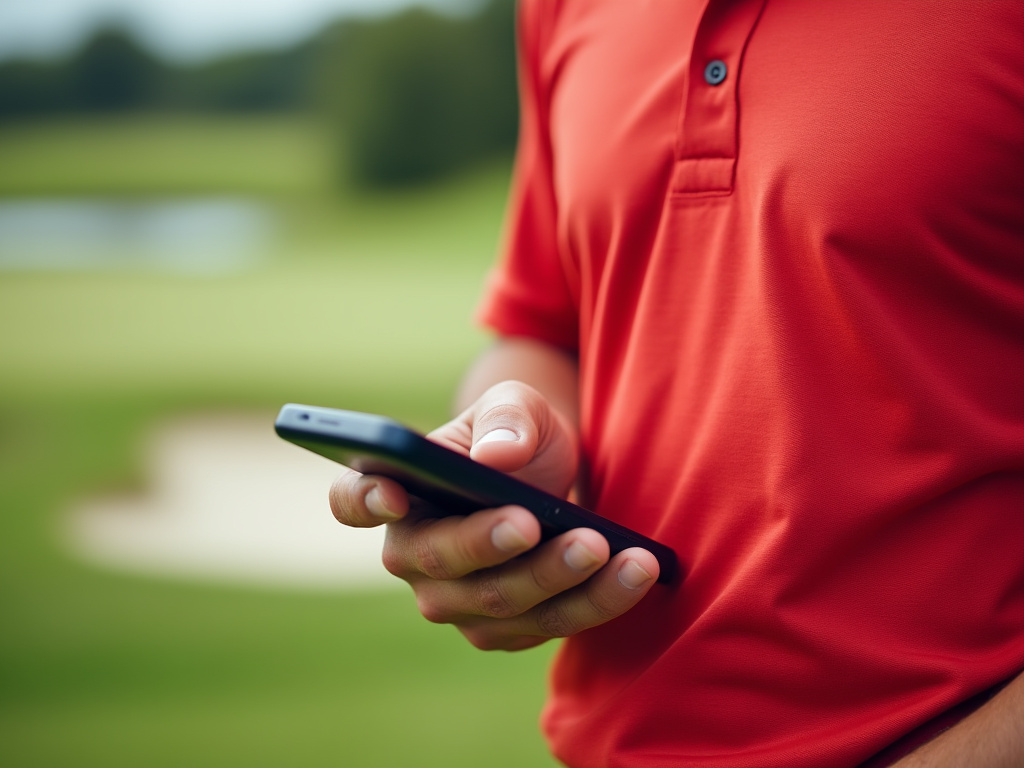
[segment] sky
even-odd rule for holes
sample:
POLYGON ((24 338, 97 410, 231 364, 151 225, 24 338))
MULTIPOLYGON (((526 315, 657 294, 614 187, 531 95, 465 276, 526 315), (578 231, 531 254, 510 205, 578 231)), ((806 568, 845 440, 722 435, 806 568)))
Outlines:
POLYGON ((326 21, 344 15, 381 15, 415 4, 426 5, 448 10, 472 7, 474 0, 0 0, 0 59, 23 57, 48 58, 72 51, 100 25, 118 23, 127 26, 156 53, 175 61, 196 61, 236 50, 284 46, 300 40, 311 34, 326 21))

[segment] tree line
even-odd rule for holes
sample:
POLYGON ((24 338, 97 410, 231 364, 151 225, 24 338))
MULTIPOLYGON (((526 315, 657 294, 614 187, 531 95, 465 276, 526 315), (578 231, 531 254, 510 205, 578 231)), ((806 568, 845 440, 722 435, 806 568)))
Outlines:
POLYGON ((358 185, 378 186, 427 181, 513 147, 516 132, 514 0, 489 0, 471 15, 447 16, 420 7, 377 20, 339 20, 310 39, 288 49, 237 54, 194 65, 168 63, 153 55, 125 29, 101 28, 76 53, 56 61, 16 60, 0 62, 0 124, 29 119, 150 112, 228 114, 311 112, 326 117, 343 149, 346 171, 358 185))

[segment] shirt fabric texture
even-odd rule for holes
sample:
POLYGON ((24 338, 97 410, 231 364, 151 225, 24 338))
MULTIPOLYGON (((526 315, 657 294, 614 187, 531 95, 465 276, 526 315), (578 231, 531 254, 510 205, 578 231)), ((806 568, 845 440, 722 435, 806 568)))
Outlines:
POLYGON ((593 0, 522 0, 520 7, 521 131, 504 250, 480 309, 481 320, 501 335, 536 338, 579 354, 586 506, 675 548, 684 572, 676 585, 656 587, 627 615, 566 640, 555 661, 543 726, 555 755, 571 766, 843 768, 857 765, 910 730, 1024 668, 1024 3, 593 0), (711 61, 725 65, 724 80, 705 75, 711 61))

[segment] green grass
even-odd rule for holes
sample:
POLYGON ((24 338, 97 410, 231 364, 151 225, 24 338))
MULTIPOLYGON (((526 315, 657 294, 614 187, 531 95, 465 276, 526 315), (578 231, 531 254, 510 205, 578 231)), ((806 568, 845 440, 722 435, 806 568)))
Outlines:
POLYGON ((420 264, 391 269, 363 264, 334 264, 326 261, 314 265, 271 267, 234 277, 188 278, 143 274, 18 274, 5 276, 0 286, 0 327, 4 329, 0 373, 9 397, 60 396, 71 385, 78 394, 119 394, 190 391, 226 399, 239 396, 275 401, 303 395, 343 405, 346 399, 363 401, 371 394, 400 401, 412 377, 416 382, 415 400, 435 415, 442 413, 459 374, 483 339, 471 326, 471 311, 481 278, 461 268, 420 264))
POLYGON ((260 118, 231 118, 146 116, 15 123, 0 127, 0 196, 152 195, 205 194, 228 191, 251 194, 323 193, 332 188, 336 164, 329 135, 317 122, 301 117, 260 118))
POLYGON ((44 126, 12 143, 12 129, 0 130, 1 194, 163 194, 212 190, 273 195, 286 223, 266 262, 242 273, 212 277, 182 277, 152 272, 0 273, 0 700, 0 764, 7 766, 427 766, 552 766, 536 727, 551 646, 524 654, 487 654, 474 650, 452 629, 422 621, 409 592, 323 593, 214 586, 109 572, 77 562, 61 545, 60 525, 72 500, 144 483, 138 447, 154 422, 210 406, 254 409, 270 418, 281 401, 298 400, 388 412, 423 428, 443 418, 458 370, 485 341, 468 321, 497 237, 507 169, 496 166, 438 186, 370 197, 317 192, 326 150, 294 145, 312 127, 301 121, 239 122, 240 142, 232 148, 224 121, 109 122, 82 133, 82 124, 44 126), (165 146, 192 147, 208 164, 175 170, 162 158, 128 145, 160 136, 165 146), (250 151, 282 142, 264 162, 250 151), (17 173, 8 176, 10 152, 20 157, 17 173), (87 164, 57 160, 93 155, 87 164))
POLYGON ((547 654, 491 655, 474 651, 450 630, 417 619, 411 597, 403 592, 326 595, 192 586, 103 573, 73 562, 54 546, 54 527, 66 500, 88 488, 122 482, 132 474, 131 447, 142 426, 174 403, 138 398, 71 402, 31 412, 3 412, 4 441, 0 449, 0 494, 5 512, 0 539, 4 632, 0 634, 0 756, 5 766, 258 765, 478 765, 483 753, 488 765, 543 765, 544 757, 534 726, 547 654))

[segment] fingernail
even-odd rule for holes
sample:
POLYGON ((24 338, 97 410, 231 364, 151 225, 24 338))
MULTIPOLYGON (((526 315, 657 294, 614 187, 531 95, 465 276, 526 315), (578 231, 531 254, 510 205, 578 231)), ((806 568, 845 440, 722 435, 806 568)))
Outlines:
POLYGON ((493 528, 491 534, 492 543, 498 549, 504 552, 518 552, 529 548, 529 542, 510 521, 503 521, 493 528))
POLYGON ((371 514, 378 519, 390 521, 399 519, 400 515, 387 508, 385 504, 379 487, 374 486, 366 495, 364 499, 364 503, 371 514))
POLYGON ((653 578, 647 571, 635 561, 629 560, 620 569, 618 573, 618 579, 621 585, 628 589, 635 590, 641 588, 653 578))
POLYGON ((518 440, 518 436, 514 431, 503 428, 499 428, 487 433, 477 440, 476 445, 493 442, 513 442, 518 440))
POLYGON ((600 562, 598 557, 580 542, 573 542, 566 550, 564 554, 564 560, 569 567, 578 572, 585 572, 592 569, 594 565, 600 562))

